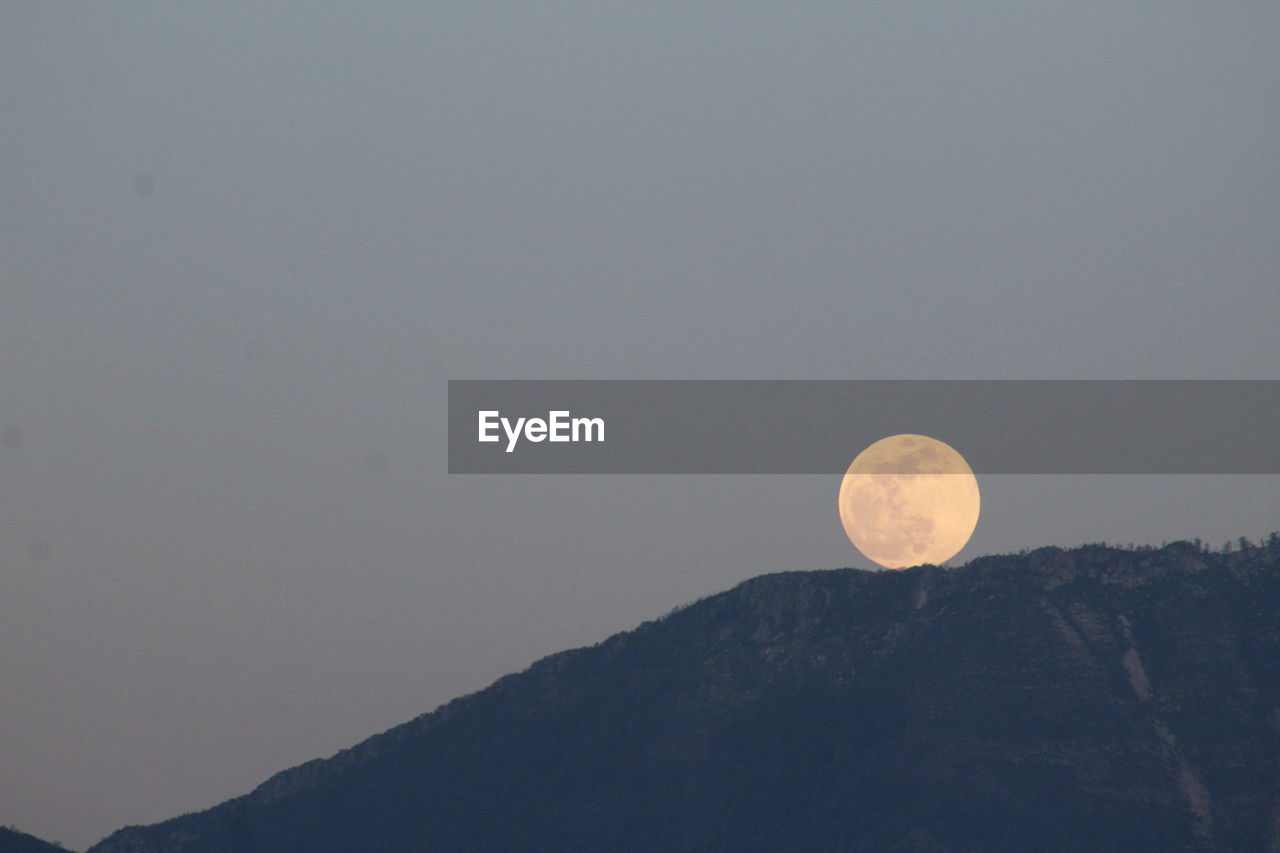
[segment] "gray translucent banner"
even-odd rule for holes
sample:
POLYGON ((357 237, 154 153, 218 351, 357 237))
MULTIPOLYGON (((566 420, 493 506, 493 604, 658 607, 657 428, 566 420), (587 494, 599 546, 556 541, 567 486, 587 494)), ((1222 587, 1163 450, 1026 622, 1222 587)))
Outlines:
POLYGON ((449 472, 455 474, 840 474, 864 447, 888 435, 917 432, 944 441, 960 452, 978 474, 1280 474, 1280 380, 862 380, 454 380, 449 382, 449 472), (482 411, 486 416, 488 441, 480 441, 482 411))

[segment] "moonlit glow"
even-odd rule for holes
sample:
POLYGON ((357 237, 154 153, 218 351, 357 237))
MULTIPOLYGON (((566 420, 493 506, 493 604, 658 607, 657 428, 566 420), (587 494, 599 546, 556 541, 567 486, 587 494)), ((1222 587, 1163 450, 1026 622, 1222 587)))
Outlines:
POLYGON ((925 563, 942 564, 961 550, 972 535, 979 517, 980 497, 977 481, 963 457, 949 445, 925 435, 903 434, 885 437, 863 450, 849 466, 838 493, 841 522, 850 540, 864 556, 884 567, 897 569, 925 563))

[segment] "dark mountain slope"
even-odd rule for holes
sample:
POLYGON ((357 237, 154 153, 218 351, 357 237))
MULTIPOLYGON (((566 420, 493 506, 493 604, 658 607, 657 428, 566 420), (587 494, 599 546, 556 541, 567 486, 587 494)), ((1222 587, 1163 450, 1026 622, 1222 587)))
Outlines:
POLYGON ((90 853, 318 853, 322 851, 747 850, 1275 850, 1280 842, 1280 546, 1215 556, 1181 542, 1158 550, 1120 550, 1099 546, 979 559, 958 570, 792 572, 761 577, 589 648, 565 652, 337 755, 278 774, 247 796, 151 827, 121 829, 90 853))
POLYGON ((0 853, 66 853, 65 848, 43 841, 38 838, 22 832, 6 828, 0 827, 0 853))

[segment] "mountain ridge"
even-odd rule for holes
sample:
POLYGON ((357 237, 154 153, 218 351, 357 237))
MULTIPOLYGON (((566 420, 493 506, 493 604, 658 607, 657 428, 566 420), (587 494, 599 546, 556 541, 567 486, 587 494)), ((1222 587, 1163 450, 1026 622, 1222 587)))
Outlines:
POLYGON ((0 853, 67 853, 66 848, 54 843, 45 841, 39 838, 11 827, 0 827, 0 853))
POLYGON ((92 847, 88 853, 469 849, 1008 849, 1036 838, 1058 849, 1280 849, 1280 685, 1273 662, 1280 653, 1280 544, 1215 555, 1190 542, 1129 550, 1100 545, 983 557, 955 569, 791 571, 758 576, 587 647, 561 652, 345 750, 277 773, 245 796, 149 827, 125 827, 92 847))

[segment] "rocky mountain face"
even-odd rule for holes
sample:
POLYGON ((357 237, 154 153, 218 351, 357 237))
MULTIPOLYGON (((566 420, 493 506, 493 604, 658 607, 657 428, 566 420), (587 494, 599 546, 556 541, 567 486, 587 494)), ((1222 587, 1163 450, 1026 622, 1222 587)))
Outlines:
POLYGON ((760 577, 588 648, 564 652, 336 755, 280 773, 246 796, 156 825, 119 830, 89 853, 269 853, 586 850, 881 851, 1280 851, 1280 542, 1227 554, 1210 554, 1187 542, 1137 551, 1098 546, 982 558, 955 570, 789 572, 760 577))
POLYGON ((9 828, 0 827, 0 853, 66 853, 65 848, 41 840, 28 834, 9 828))

